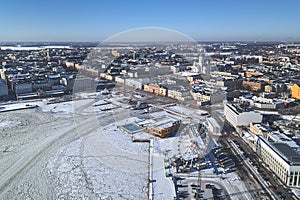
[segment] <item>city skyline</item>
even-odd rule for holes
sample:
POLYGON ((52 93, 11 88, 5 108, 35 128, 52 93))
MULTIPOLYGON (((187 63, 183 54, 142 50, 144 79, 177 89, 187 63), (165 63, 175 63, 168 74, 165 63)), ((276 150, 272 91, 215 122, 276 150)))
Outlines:
POLYGON ((102 2, 76 0, 77 1, 35 1, 37 0, 23 1, 14 0, 3 2, 0 11, 0 22, 2 25, 2 30, 0 34, 0 41, 3 42, 35 41, 33 42, 46 41, 102 41, 111 36, 128 30, 145 27, 160 27, 175 30, 187 35, 198 41, 300 41, 300 36, 297 35, 300 29, 297 25, 297 20, 299 16, 297 9, 300 3, 293 0, 283 3, 280 1, 243 1, 243 3, 234 0, 230 1, 212 1, 214 2, 191 1, 184 3, 177 1, 163 1, 165 2, 154 1, 140 2, 135 0, 129 1, 100 1, 102 2))
POLYGON ((198 14, 200 4, 169 6, 152 1, 141 11, 142 4, 136 5, 134 1, 126 1, 134 4, 118 5, 112 15, 107 14, 113 10, 108 3, 102 6, 103 13, 99 14, 96 4, 81 5, 67 0, 59 4, 57 0, 50 4, 42 2, 35 6, 34 0, 27 0, 25 6, 22 2, 9 17, 2 12, 0 20, 6 21, 0 32, 0 39, 14 39, 20 42, 0 42, 0 199, 171 199, 256 199, 265 200, 282 199, 289 200, 300 199, 300 42, 269 40, 292 37, 296 17, 287 20, 297 13, 291 11, 282 18, 283 12, 274 17, 274 8, 264 11, 266 5, 260 5, 262 13, 272 12, 267 21, 255 7, 255 20, 237 6, 229 8, 216 4, 214 13, 241 13, 232 25, 231 14, 219 20, 220 14, 212 17, 210 8, 198 14), (228 41, 200 41, 219 39, 227 40, 245 40, 240 42, 228 41), (258 30, 270 30, 255 39, 258 30), (202 18, 208 21, 206 25, 198 26, 202 18), (154 10, 158 11, 151 20, 148 15, 154 10), (80 42, 80 40, 102 40, 102 42, 80 42), (253 37, 257 42, 247 41, 253 37), (209 20, 203 16, 211 16, 209 20))

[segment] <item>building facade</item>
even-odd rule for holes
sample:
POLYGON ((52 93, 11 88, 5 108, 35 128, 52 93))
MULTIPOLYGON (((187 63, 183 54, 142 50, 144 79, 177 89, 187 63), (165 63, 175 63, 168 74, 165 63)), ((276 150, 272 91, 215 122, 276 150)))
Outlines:
POLYGON ((300 84, 294 84, 292 87, 291 92, 292 90, 292 98, 300 99, 300 84))
POLYGON ((250 132, 255 135, 261 135, 265 138, 267 138, 270 131, 260 124, 258 123, 250 123, 250 132))
POLYGON ((184 101, 187 100, 192 99, 192 97, 190 93, 191 92, 181 87, 172 87, 168 89, 168 94, 166 95, 170 98, 176 99, 180 101, 184 101))
POLYGON ((251 122, 252 123, 261 123, 262 121, 262 116, 259 112, 253 111, 244 110, 238 106, 234 104, 229 103, 225 103, 224 108, 224 112, 226 120, 233 126, 235 127, 242 126, 249 126, 251 122))
POLYGON ((136 89, 142 89, 145 83, 146 84, 150 82, 150 80, 148 79, 141 79, 131 78, 127 78, 129 79, 125 79, 125 85, 130 86, 128 87, 132 87, 136 89))
POLYGON ((266 84, 264 82, 252 81, 245 81, 245 79, 242 83, 243 87, 252 91, 263 91, 266 84))
POLYGON ((5 81, 6 80, 4 80, 0 78, 0 97, 7 96, 8 94, 8 87, 5 81))
POLYGON ((13 89, 16 95, 21 94, 27 93, 31 93, 33 91, 32 88, 32 83, 30 82, 14 82, 13 85, 13 89))
POLYGON ((74 80, 74 84, 73 91, 76 92, 91 90, 93 83, 93 79, 88 77, 80 76, 82 77, 77 77, 75 81, 74 80))
POLYGON ((207 126, 209 131, 215 134, 219 134, 221 132, 221 128, 220 126, 214 118, 210 117, 211 118, 207 118, 207 122, 208 126, 207 126))
POLYGON ((270 169, 285 185, 289 187, 300 188, 300 155, 296 148, 291 146, 284 142, 272 142, 268 140, 261 136, 257 136, 256 152, 267 165, 270 169))
POLYGON ((152 126, 146 128, 146 131, 155 136, 160 137, 162 138, 167 137, 173 134, 173 133, 178 131, 180 126, 181 122, 180 120, 176 121, 170 120, 172 121, 166 120, 160 120, 162 121, 158 122, 152 126))

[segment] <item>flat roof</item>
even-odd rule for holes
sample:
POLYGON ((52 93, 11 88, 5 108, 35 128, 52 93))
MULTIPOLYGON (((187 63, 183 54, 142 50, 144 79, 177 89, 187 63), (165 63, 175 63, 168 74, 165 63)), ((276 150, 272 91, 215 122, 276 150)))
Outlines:
POLYGON ((272 143, 273 146, 281 153, 286 157, 287 157, 290 162, 293 163, 300 164, 300 155, 295 149, 291 148, 288 144, 282 143, 272 143))
POLYGON ((136 123, 139 125, 143 125, 149 127, 157 128, 158 129, 164 129, 169 127, 173 125, 174 122, 178 121, 180 120, 178 120, 166 115, 162 116, 161 116, 147 120, 143 121, 145 122, 136 123))
POLYGON ((247 112, 254 111, 253 109, 248 107, 246 108, 242 108, 240 105, 232 103, 227 103, 226 105, 233 111, 237 114, 244 113, 242 112, 247 112))
POLYGON ((300 165, 300 153, 295 150, 295 149, 291 147, 287 144, 282 142, 270 142, 266 140, 266 139, 259 135, 257 137, 267 145, 280 157, 286 162, 290 164, 291 165, 300 165))

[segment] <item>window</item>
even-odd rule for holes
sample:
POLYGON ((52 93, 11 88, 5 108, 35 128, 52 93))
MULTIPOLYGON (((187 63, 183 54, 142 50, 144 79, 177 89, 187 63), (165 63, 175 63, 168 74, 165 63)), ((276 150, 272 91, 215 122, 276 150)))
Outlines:
POLYGON ((293 186, 296 186, 297 182, 297 180, 298 172, 295 172, 294 179, 293 186))

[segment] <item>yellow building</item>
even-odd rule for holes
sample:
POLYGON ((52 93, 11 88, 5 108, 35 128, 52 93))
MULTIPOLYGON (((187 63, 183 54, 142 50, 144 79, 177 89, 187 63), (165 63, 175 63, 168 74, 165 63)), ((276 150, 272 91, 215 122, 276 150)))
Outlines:
POLYGON ((247 76, 245 77, 251 78, 249 77, 256 76, 263 76, 263 73, 259 72, 257 72, 247 71, 245 75, 247 76))
POLYGON ((264 91, 267 92, 272 92, 272 86, 271 85, 267 85, 264 87, 264 91))
POLYGON ((162 96, 167 96, 167 90, 168 92, 167 88, 166 88, 162 86, 160 88, 160 93, 158 93, 162 96))
POLYGON ((292 98, 300 99, 300 84, 294 84, 292 88, 292 98))
POLYGON ((120 52, 119 54, 118 52, 114 50, 111 52, 113 56, 118 57, 120 56, 120 52))
POLYGON ((197 92, 194 92, 190 91, 190 95, 191 94, 193 99, 199 101, 197 100, 201 100, 201 94, 197 92))

